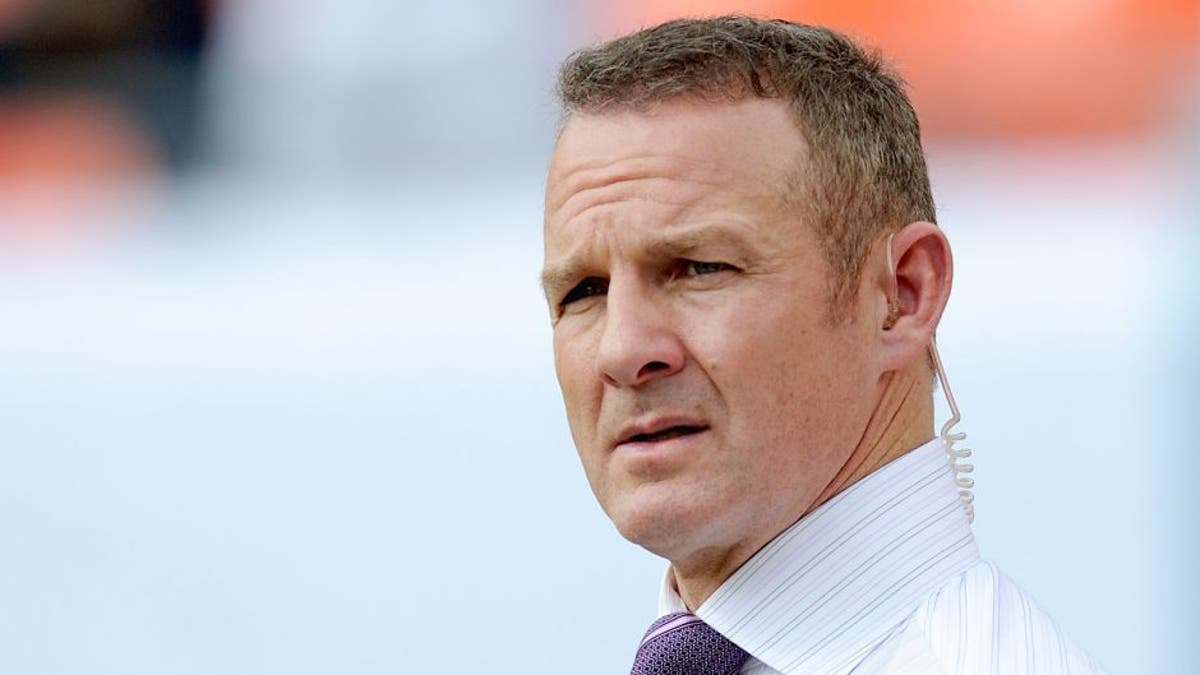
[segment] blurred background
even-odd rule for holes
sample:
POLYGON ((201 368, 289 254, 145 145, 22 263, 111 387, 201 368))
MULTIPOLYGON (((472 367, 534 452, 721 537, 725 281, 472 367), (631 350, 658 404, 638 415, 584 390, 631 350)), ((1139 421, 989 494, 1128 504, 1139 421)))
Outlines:
POLYGON ((923 123, 941 221, 956 249, 956 291, 938 337, 976 454, 979 545, 1113 673, 1190 672, 1198 616, 1200 364, 1200 4, 1194 0, 638 2, 303 0, 0 0, 0 673, 168 673, 623 672, 653 611, 663 563, 619 538, 590 496, 567 431, 551 367, 549 325, 538 287, 542 182, 557 115, 552 96, 555 65, 574 48, 667 18, 738 10, 831 25, 883 49, 906 77, 923 123), (466 611, 485 620, 487 631, 447 630, 466 611))

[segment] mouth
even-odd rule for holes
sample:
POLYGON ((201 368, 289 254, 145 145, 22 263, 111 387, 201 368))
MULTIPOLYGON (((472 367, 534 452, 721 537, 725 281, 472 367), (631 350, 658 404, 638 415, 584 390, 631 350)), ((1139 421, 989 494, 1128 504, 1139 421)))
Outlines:
POLYGON ((653 443, 700 434, 710 429, 707 425, 695 424, 674 424, 651 430, 639 431, 625 435, 617 445, 640 443, 653 443))

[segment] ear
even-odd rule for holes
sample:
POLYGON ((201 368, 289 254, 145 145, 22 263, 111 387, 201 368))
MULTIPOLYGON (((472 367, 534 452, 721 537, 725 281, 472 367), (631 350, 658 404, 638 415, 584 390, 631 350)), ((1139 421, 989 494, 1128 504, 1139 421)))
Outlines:
POLYGON ((882 371, 904 370, 915 362, 924 359, 950 294, 953 268, 951 249, 943 232, 934 224, 922 221, 910 223, 882 241, 884 266, 887 265, 887 247, 890 243, 894 274, 888 274, 885 280, 886 305, 884 315, 879 322, 878 332, 882 371))

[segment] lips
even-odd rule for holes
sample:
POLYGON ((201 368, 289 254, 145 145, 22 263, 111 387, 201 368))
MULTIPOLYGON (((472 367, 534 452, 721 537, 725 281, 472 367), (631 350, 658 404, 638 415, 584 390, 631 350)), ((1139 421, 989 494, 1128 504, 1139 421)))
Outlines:
POLYGON ((702 433, 708 430, 709 426, 697 420, 665 419, 646 423, 632 425, 621 431, 617 446, 638 443, 654 443, 702 433))
POLYGON ((653 442, 703 432, 707 427, 691 425, 679 425, 669 427, 660 431, 651 433, 640 433, 632 436, 624 442, 653 442))

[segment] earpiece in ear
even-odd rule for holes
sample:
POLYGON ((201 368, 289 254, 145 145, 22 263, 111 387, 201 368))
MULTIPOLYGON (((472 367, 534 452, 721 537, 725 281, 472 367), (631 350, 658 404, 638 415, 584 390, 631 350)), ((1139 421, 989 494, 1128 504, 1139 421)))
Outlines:
POLYGON ((892 244, 895 232, 888 235, 886 246, 886 259, 888 271, 892 284, 888 299, 888 313, 883 325, 883 330, 888 330, 892 328, 898 320, 900 312, 898 297, 898 282, 896 275, 895 263, 892 251, 892 244))

